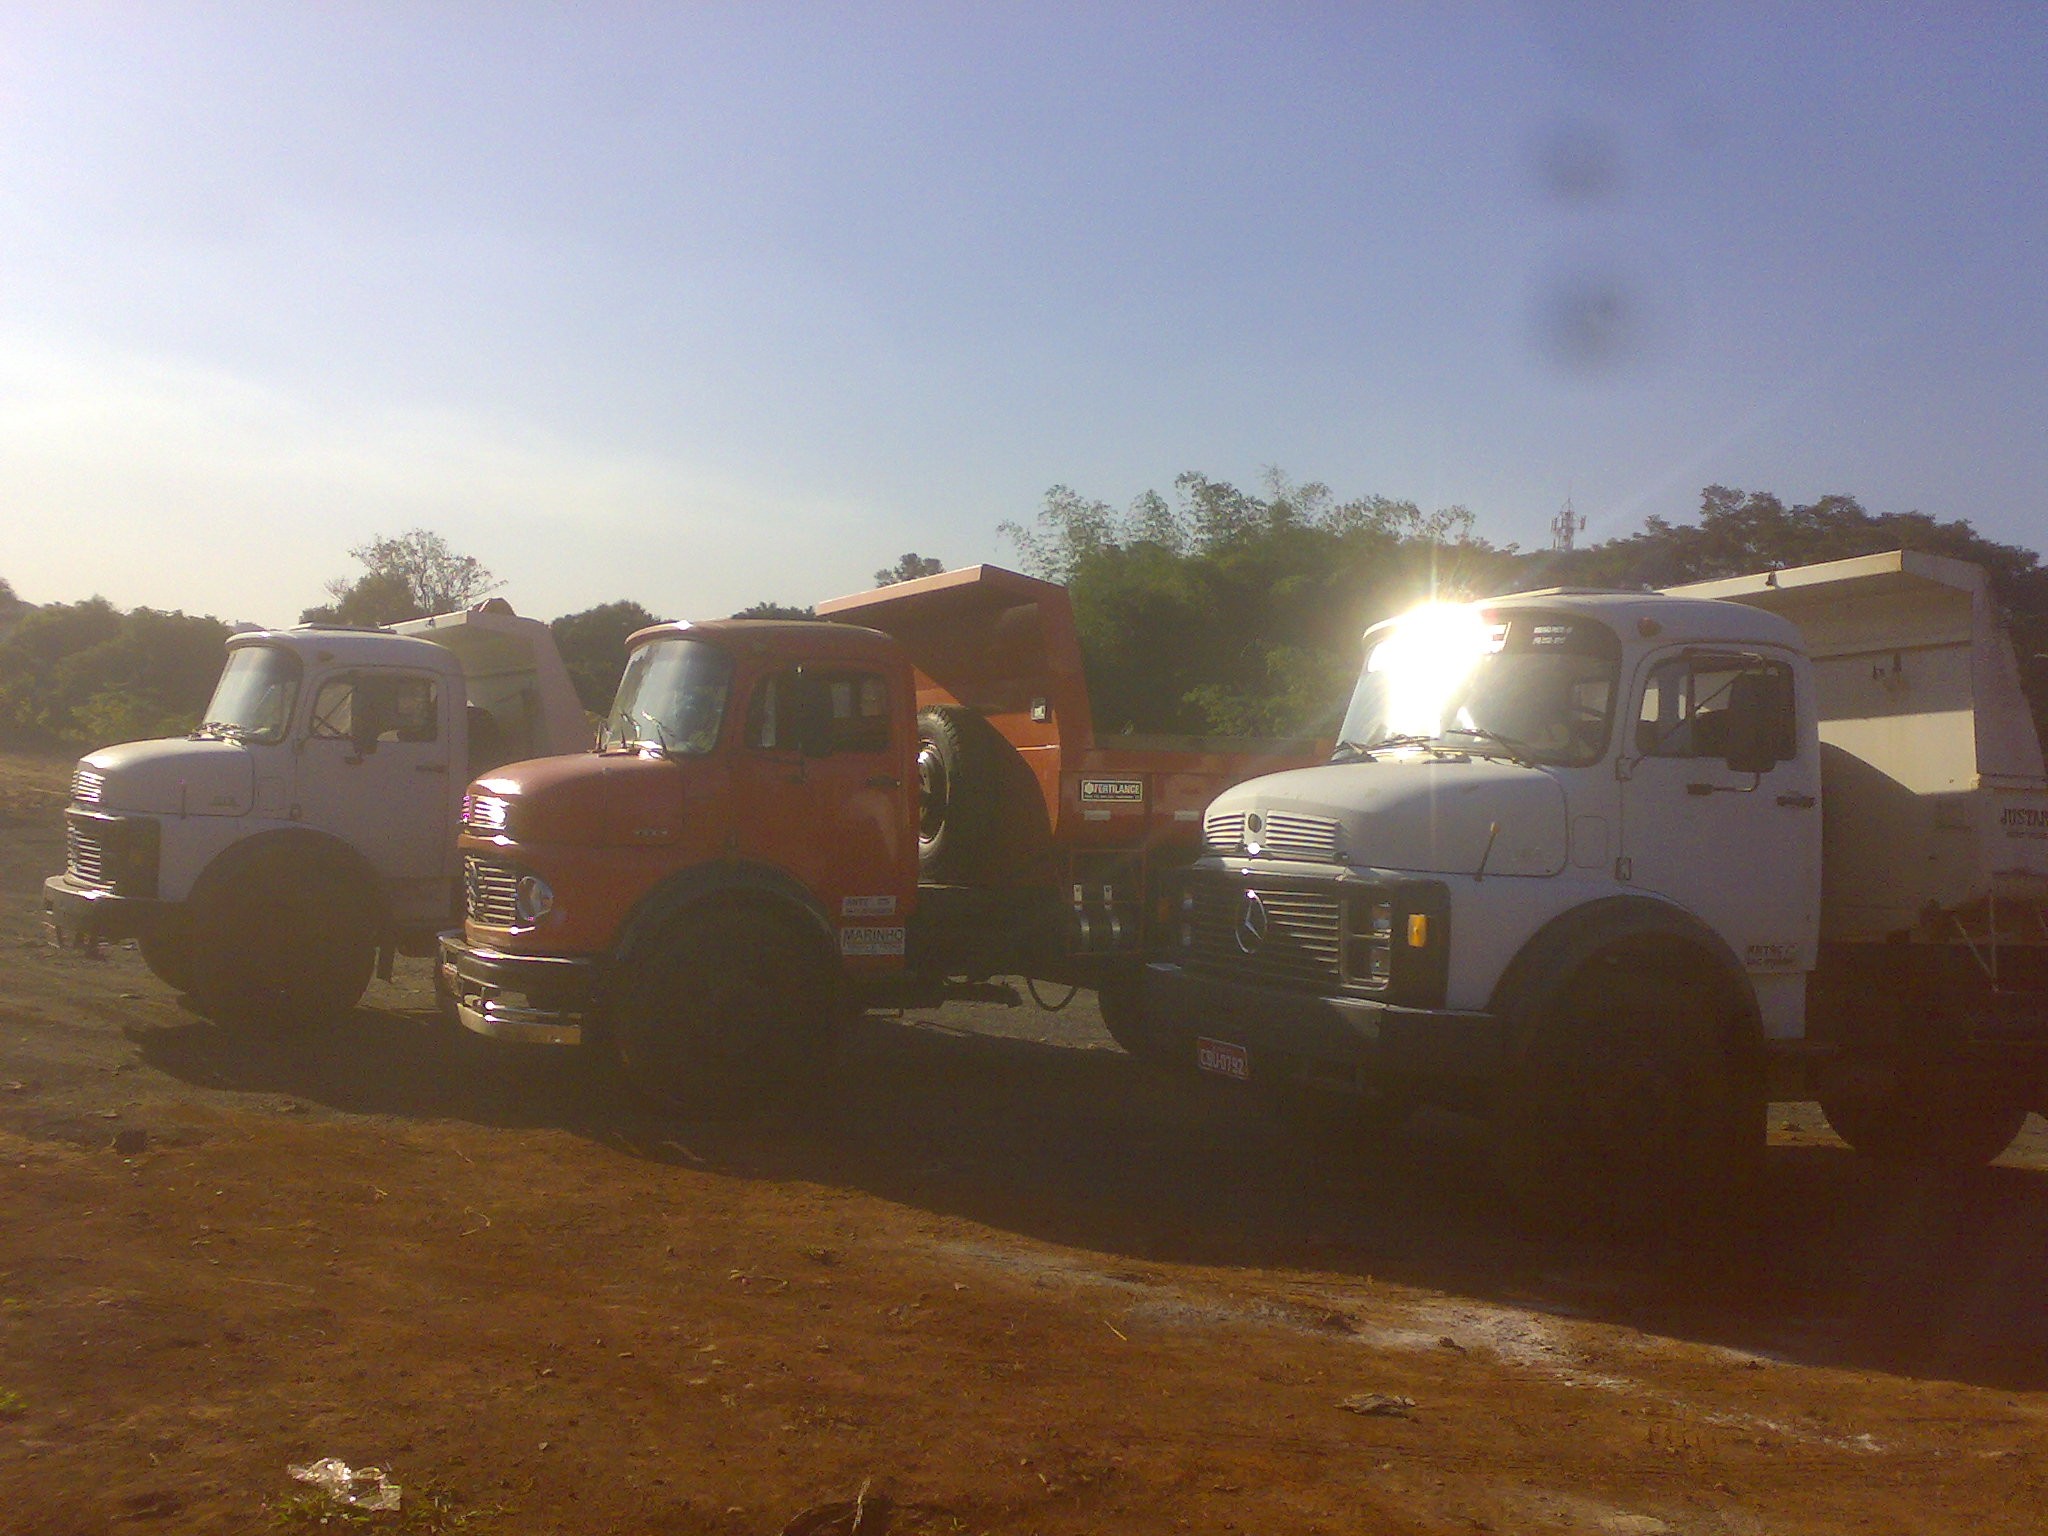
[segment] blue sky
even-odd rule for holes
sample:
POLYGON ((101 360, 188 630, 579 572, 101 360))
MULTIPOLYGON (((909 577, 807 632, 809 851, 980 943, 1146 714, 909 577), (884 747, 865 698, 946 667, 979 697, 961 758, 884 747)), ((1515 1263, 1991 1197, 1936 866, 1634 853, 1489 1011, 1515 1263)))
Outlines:
POLYGON ((494 567, 519 610, 545 617, 628 596, 670 615, 716 615, 761 598, 803 603, 854 589, 908 548, 957 564, 1012 559, 995 525, 1030 518, 1055 482, 1119 504, 1189 468, 1251 487, 1268 465, 1357 494, 1470 506, 1486 537, 1538 546, 1568 495, 1599 539, 1693 511, 1707 482, 1969 519, 1995 539, 2048 547, 2048 6, 1418 5, 26 4, 0 3, 0 573, 32 602, 86 597, 289 623, 371 536, 424 525, 494 567))

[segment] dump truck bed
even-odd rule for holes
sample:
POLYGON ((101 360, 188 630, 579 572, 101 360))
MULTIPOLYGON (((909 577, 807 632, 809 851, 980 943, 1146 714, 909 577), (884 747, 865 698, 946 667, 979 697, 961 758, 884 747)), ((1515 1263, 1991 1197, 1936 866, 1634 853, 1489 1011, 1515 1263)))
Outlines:
POLYGON ((503 600, 493 599, 470 610, 406 621, 391 626, 395 632, 439 645, 453 654, 461 664, 469 703, 488 715, 499 742, 497 761, 552 755, 581 750, 591 745, 593 734, 547 623, 516 615, 503 600))
POLYGON ((2048 943, 2048 772, 2013 652, 1982 567, 1944 557, 1899 551, 1676 588, 1671 594, 1741 602, 1783 615, 1797 624, 1814 665, 1823 749, 1823 940, 1872 940, 1930 928, 1960 914, 1971 926, 2048 943))
POLYGON ((1064 586, 983 564, 820 603, 819 615, 882 630, 903 645, 915 668, 919 707, 956 704, 980 714, 1016 749, 1036 784, 1051 841, 1070 847, 1118 847, 1198 840, 1202 812, 1217 792, 1244 778, 1325 759, 1329 744, 1303 740, 1123 735, 1097 739, 1070 597, 1064 586))

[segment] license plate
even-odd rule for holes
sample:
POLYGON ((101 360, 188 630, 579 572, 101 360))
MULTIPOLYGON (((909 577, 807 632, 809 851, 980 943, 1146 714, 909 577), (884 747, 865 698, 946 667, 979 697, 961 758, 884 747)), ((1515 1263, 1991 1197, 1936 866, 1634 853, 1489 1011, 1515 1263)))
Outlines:
POLYGON ((1250 1073, 1249 1055, 1245 1047, 1233 1043, 1207 1038, 1198 1038, 1196 1042, 1196 1059, 1198 1067, 1203 1070, 1240 1081, 1249 1081, 1250 1073))

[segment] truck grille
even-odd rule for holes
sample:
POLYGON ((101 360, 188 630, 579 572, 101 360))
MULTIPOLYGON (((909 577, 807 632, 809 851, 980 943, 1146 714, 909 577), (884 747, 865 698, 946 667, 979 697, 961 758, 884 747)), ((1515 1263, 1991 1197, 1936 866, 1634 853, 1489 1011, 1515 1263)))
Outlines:
POLYGON ((1241 979, 1334 991, 1342 985, 1342 904, 1337 892, 1279 889, 1202 880, 1186 888, 1193 905, 1184 915, 1191 939, 1187 960, 1192 967, 1241 979))
POLYGON ((67 870, 76 883, 102 889, 111 889, 114 883, 111 871, 112 865, 106 846, 95 834, 95 825, 67 818, 66 827, 67 870))
POLYGON ((506 828, 510 805, 505 797, 490 795, 465 794, 462 801, 461 818, 463 827, 472 832, 495 833, 503 832, 506 828))
POLYGON ((469 919, 483 926, 505 928, 516 927, 516 890, 519 872, 510 865, 466 854, 464 865, 465 910, 469 919))
POLYGON ((1257 856, 1324 862, 1337 862, 1339 831, 1336 819, 1283 812, 1233 812, 1210 815, 1205 822, 1204 839, 1210 850, 1227 855, 1250 852, 1252 843, 1257 845, 1257 856))
POLYGON ((102 800, 105 782, 105 774, 81 765, 75 769, 71 782, 71 798, 74 803, 85 805, 98 805, 102 800))

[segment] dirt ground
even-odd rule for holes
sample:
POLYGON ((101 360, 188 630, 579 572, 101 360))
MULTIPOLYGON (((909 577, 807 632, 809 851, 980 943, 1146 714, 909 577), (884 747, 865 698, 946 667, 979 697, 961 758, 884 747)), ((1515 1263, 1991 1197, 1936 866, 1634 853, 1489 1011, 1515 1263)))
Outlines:
POLYGON ((1110 1044, 1083 998, 1062 1014, 991 1008, 868 1020, 847 1032, 829 1101, 767 1122, 674 1122, 628 1109, 571 1064, 493 1052, 436 1024, 422 961, 373 988, 348 1025, 296 1049, 235 1039, 192 1014, 125 949, 96 960, 40 944, 39 881, 61 865, 61 765, 0 764, 0 1533, 282 1532, 326 1526, 491 1533, 822 1533, 1131 1532, 2038 1533, 2048 1517, 2048 1141, 2039 1122, 2000 1166, 1948 1181, 1885 1174, 1850 1156, 1806 1109, 1775 1106, 1764 1243, 1751 1253, 1660 1257, 1517 1236, 1466 1125, 1424 1118, 1380 1152, 1291 1133, 1224 1086, 1150 1078, 1110 1044), (383 1469, 404 1491, 396 1513, 343 1508, 287 1472, 324 1456, 383 1469))

